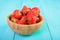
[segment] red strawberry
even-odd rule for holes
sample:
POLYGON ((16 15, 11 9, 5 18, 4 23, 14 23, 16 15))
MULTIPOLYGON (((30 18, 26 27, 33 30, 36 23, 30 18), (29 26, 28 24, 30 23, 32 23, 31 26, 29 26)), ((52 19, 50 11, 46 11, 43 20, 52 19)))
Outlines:
POLYGON ((36 17, 35 16, 31 16, 31 17, 32 18, 28 17, 28 22, 29 20, 30 24, 35 24, 36 22, 36 17))
POLYGON ((35 7, 31 9, 36 15, 37 17, 39 15, 40 11, 38 7, 35 7))
POLYGON ((29 12, 27 15, 27 17, 29 24, 35 24, 36 23, 36 19, 37 19, 35 15, 33 15, 33 12, 29 12))
POLYGON ((36 22, 39 22, 40 21, 39 17, 37 17, 36 22))
POLYGON ((20 10, 15 10, 13 13, 14 17, 18 19, 19 17, 20 19, 22 15, 20 11, 20 10))
POLYGON ((15 18, 14 15, 11 15, 11 21, 15 22, 16 24, 16 20, 19 20, 15 18))
POLYGON ((23 15, 24 14, 27 14, 30 10, 31 9, 26 7, 28 6, 24 6, 22 10, 23 15))
POLYGON ((36 16, 36 14, 34 12, 30 10, 27 15, 27 16, 32 15, 36 16))
POLYGON ((26 24, 26 19, 25 21, 26 17, 27 16, 22 16, 21 20, 17 21, 18 24, 26 24))

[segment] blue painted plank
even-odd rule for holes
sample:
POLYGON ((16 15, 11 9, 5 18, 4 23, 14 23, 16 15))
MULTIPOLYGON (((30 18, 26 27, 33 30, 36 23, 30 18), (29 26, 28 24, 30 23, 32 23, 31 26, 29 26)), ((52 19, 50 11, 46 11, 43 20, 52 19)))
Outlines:
POLYGON ((60 28, 60 0, 49 0, 47 1, 43 0, 39 2, 41 2, 42 9, 44 10, 42 10, 44 13, 44 15, 47 20, 49 27, 53 40, 60 40, 60 30, 59 32, 60 28))
MULTIPOLYGON (((30 36, 22 36, 15 33, 15 39, 13 40, 51 40, 49 32, 47 27, 48 27, 46 20, 44 20, 44 23, 42 27, 40 28, 42 29, 40 29, 35 33, 30 36)), ((39 0, 35 1, 37 0, 23 0, 22 8, 24 5, 25 5, 31 8, 36 6, 40 8, 41 7, 40 2, 39 0)), ((42 12, 41 15, 43 15, 42 12)))
POLYGON ((0 40, 13 40, 14 33, 9 27, 7 23, 7 18, 6 18, 8 14, 11 14, 15 9, 19 9, 23 6, 20 5, 22 5, 22 1, 18 0, 0 0, 0 40))
POLYGON ((7 24, 3 24, 1 25, 0 26, 0 40, 13 40, 14 33, 9 27, 7 24))

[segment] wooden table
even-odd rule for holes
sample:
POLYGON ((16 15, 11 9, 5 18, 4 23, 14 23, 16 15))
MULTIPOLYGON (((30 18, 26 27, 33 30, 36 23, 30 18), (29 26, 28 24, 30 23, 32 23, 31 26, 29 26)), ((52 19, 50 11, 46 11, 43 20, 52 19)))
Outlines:
POLYGON ((60 1, 58 0, 46 0, 48 1, 44 0, 8 0, 10 1, 6 0, 0 0, 0 40, 60 40, 60 1), (6 18, 8 14, 12 13, 15 9, 20 9, 25 5, 26 5, 31 8, 36 6, 40 8, 41 14, 43 17, 44 15, 44 23, 40 29, 35 33, 30 36, 23 36, 18 34, 11 30, 12 29, 8 26, 6 18))

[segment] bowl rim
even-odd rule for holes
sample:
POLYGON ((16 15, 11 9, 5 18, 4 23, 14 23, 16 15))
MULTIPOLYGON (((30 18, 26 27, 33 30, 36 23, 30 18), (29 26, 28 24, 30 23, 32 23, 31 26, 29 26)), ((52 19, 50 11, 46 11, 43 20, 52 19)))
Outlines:
POLYGON ((8 21, 17 25, 28 26, 36 25, 41 24, 44 22, 44 17, 40 15, 41 19, 41 21, 35 24, 26 25, 22 24, 18 24, 14 22, 13 23, 10 19, 9 21, 9 17, 13 14, 9 14, 7 17, 7 21, 8 21))

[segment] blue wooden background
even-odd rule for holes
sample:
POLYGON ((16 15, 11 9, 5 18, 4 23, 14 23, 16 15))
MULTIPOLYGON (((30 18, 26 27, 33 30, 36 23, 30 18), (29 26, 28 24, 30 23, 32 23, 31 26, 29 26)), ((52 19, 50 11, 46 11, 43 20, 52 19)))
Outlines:
POLYGON ((60 40, 60 0, 0 0, 0 40, 60 40), (12 13, 15 9, 20 9, 25 5, 31 8, 36 6, 40 8, 41 14, 43 17, 44 15, 44 24, 42 26, 37 32, 30 36, 24 36, 17 34, 11 30, 7 23, 7 22, 6 18, 8 14, 12 13))

